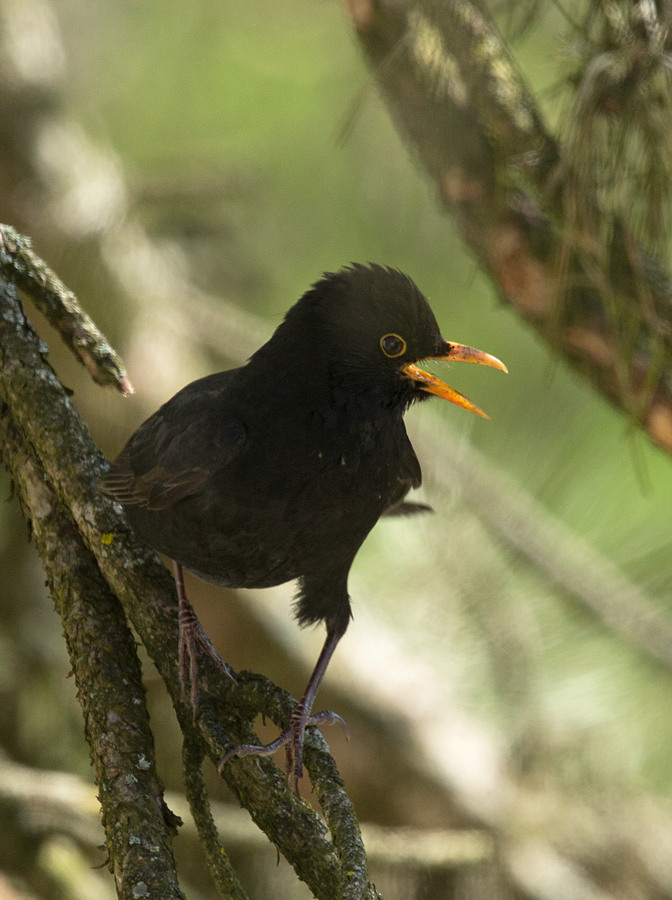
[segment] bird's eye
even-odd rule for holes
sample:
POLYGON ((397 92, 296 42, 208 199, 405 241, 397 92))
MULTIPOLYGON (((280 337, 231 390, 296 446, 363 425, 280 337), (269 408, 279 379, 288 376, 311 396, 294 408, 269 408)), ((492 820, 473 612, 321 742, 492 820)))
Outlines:
POLYGON ((406 351, 406 342, 398 335, 394 333, 390 333, 383 336, 380 340, 380 345, 383 352, 387 357, 392 358, 401 356, 406 351))

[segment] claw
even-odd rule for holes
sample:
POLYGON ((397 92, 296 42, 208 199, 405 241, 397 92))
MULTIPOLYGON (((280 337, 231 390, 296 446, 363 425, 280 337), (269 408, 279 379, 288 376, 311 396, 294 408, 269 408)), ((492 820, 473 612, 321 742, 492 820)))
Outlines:
POLYGON ((349 729, 343 718, 332 711, 325 710, 313 715, 307 714, 300 702, 291 714, 289 727, 277 739, 265 745, 242 744, 227 751, 217 764, 217 770, 220 775, 225 764, 235 757, 242 758, 248 756, 270 756, 284 746, 286 752, 285 771, 288 786, 299 796, 298 783, 303 774, 303 747, 306 727, 339 724, 344 728, 347 739, 349 739, 349 729))
POLYGON ((339 715, 329 710, 324 710, 311 716, 310 721, 306 724, 314 726, 330 725, 339 724, 342 728, 345 734, 346 740, 350 741, 350 733, 349 728, 345 720, 339 715))
POLYGON ((291 714, 288 728, 274 741, 266 745, 242 745, 227 752, 217 766, 220 774, 225 763, 235 756, 242 757, 249 755, 268 756, 284 746, 286 750, 286 763, 285 768, 287 783, 293 787, 295 793, 299 797, 298 783, 303 773, 303 749, 305 729, 307 726, 340 723, 349 739, 348 727, 341 717, 330 711, 324 711, 311 715, 312 706, 325 670, 346 627, 328 629, 325 643, 309 681, 304 695, 291 714))

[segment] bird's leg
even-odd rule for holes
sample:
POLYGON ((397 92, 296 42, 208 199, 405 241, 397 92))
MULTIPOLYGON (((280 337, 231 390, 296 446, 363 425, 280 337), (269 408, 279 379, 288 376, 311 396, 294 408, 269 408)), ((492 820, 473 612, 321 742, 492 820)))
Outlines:
POLYGON ((233 757, 242 757, 250 755, 265 756, 271 755, 284 745, 286 753, 286 772, 287 780, 298 795, 298 782, 303 773, 303 745, 306 726, 340 723, 349 737, 347 725, 341 717, 333 712, 325 710, 315 714, 311 714, 313 704, 321 682, 338 643, 346 629, 342 627, 328 628, 326 640, 303 696, 291 714, 288 728, 277 739, 266 745, 242 745, 227 752, 218 764, 218 771, 221 771, 225 763, 233 757))
POLYGON ((213 661, 219 670, 225 674, 235 683, 235 679, 226 663, 220 658, 208 637, 203 630, 193 609, 186 595, 183 574, 183 566, 179 563, 173 560, 173 570, 178 598, 178 617, 179 639, 178 645, 179 677, 183 702, 187 702, 187 682, 190 686, 190 698, 195 721, 199 703, 198 666, 196 652, 196 643, 200 644, 213 661))
POLYGON ((329 629, 321 652, 303 696, 291 714, 289 727, 286 733, 288 738, 284 745, 286 756, 285 770, 288 783, 293 781, 292 785, 298 796, 298 782, 303 773, 303 747, 306 725, 341 724, 349 738, 348 726, 343 719, 335 713, 325 710, 311 716, 312 707, 320 685, 336 647, 345 630, 329 629))

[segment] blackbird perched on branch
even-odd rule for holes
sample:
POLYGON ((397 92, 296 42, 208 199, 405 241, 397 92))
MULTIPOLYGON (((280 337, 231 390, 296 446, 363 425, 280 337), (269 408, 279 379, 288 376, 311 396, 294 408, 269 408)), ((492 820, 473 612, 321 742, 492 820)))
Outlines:
POLYGON ((184 592, 182 566, 206 581, 229 587, 262 588, 298 579, 296 614, 300 626, 324 621, 327 632, 324 648, 286 731, 267 746, 244 745, 228 752, 222 764, 234 756, 267 755, 285 746, 288 776, 296 788, 301 774, 305 726, 343 720, 332 712, 311 713, 315 697, 331 657, 352 616, 346 580, 357 551, 381 515, 416 511, 418 505, 404 503, 407 493, 421 484, 421 468, 404 427, 403 416, 410 404, 436 395, 484 417, 478 406, 416 365, 421 359, 460 360, 507 370, 499 360, 481 351, 444 340, 426 298, 408 276, 388 267, 355 264, 338 272, 325 274, 290 310, 270 340, 241 367, 202 378, 186 386, 137 429, 101 483, 101 491, 124 506, 128 520, 144 541, 173 560, 179 603, 179 657, 183 692, 188 680, 195 714, 198 702, 197 642, 229 673, 198 623, 184 592))

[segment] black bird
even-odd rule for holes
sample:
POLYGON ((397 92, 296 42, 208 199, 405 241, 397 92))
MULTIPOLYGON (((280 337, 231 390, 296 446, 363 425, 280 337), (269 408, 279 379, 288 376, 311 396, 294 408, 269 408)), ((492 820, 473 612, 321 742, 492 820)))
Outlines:
POLYGON ((295 614, 301 626, 325 622, 327 638, 304 695, 293 712, 288 730, 268 746, 239 746, 223 759, 251 754, 266 755, 285 745, 288 775, 296 787, 301 773, 305 726, 343 720, 331 712, 311 714, 316 693, 335 649, 352 616, 346 580, 357 551, 381 515, 416 511, 418 506, 403 502, 410 489, 421 486, 421 467, 405 430, 403 415, 409 406, 434 394, 485 417, 476 405, 416 365, 421 359, 460 360, 507 370, 499 360, 481 351, 445 341, 427 300, 409 277, 389 267, 355 264, 338 272, 325 274, 290 310, 269 341, 242 367, 205 377, 186 386, 137 429, 101 483, 101 491, 124 506, 128 520, 142 539, 174 561, 180 613, 180 672, 183 688, 189 678, 194 711, 198 703, 196 641, 228 672, 199 626, 184 592, 182 566, 204 580, 229 587, 261 588, 299 579, 295 614))

